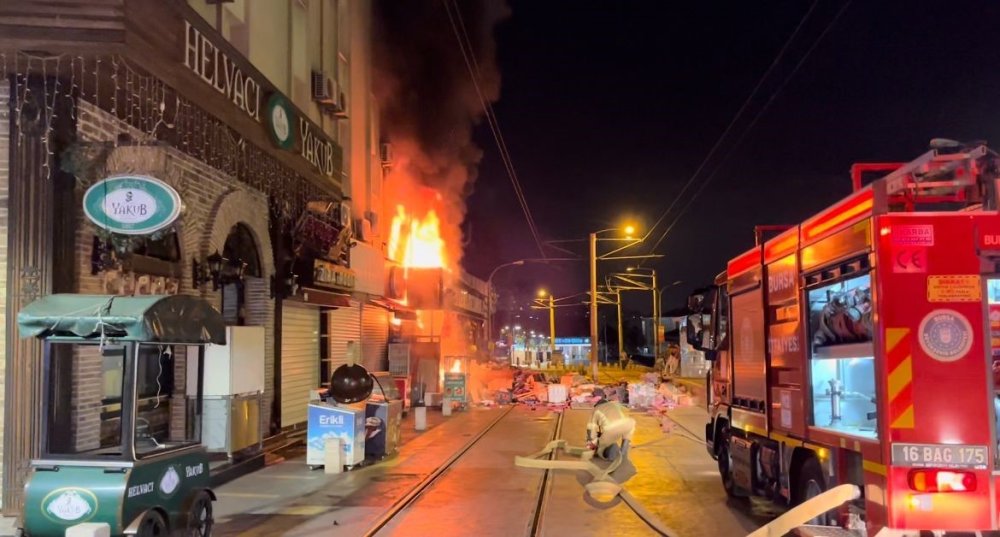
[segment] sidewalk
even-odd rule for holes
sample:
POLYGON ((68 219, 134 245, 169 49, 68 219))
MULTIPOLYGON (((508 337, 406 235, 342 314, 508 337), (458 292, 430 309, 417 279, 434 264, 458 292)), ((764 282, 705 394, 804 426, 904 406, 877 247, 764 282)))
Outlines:
POLYGON ((337 535, 352 535, 351 531, 357 527, 363 528, 383 512, 391 503, 439 466, 500 414, 504 409, 487 409, 474 407, 445 418, 439 410, 428 410, 428 421, 437 425, 423 432, 414 432, 412 417, 405 420, 402 426, 406 442, 401 448, 399 454, 384 461, 339 474, 325 474, 323 470, 309 470, 303 456, 293 456, 282 462, 235 480, 215 490, 219 500, 215 503, 216 526, 213 535, 305 535, 321 531, 330 536, 332 525, 338 525, 337 535))

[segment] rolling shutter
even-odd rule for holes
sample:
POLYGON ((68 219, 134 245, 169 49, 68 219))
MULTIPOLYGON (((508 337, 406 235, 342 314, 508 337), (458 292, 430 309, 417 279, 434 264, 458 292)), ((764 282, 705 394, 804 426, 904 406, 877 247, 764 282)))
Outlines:
POLYGON ((285 302, 282 311, 281 370, 281 426, 286 427, 306 422, 309 393, 320 386, 319 375, 319 337, 320 313, 318 308, 295 305, 285 302))
POLYGON ((342 307, 326 311, 325 315, 328 328, 327 334, 329 339, 327 347, 329 354, 326 358, 329 362, 329 370, 331 374, 338 367, 346 362, 346 350, 348 341, 354 341, 357 346, 361 347, 361 309, 359 303, 352 300, 350 307, 342 307))
POLYGON ((385 309, 371 304, 363 304, 362 309, 361 321, 362 339, 362 365, 370 371, 387 371, 388 333, 389 312, 385 309))

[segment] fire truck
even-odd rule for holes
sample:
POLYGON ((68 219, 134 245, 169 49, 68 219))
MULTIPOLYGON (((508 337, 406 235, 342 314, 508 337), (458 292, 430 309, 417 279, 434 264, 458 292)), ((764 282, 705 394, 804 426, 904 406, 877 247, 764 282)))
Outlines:
POLYGON ((1000 382, 1000 221, 997 198, 1000 157, 984 145, 935 140, 931 150, 910 163, 855 164, 851 169, 853 193, 801 223, 757 239, 755 247, 731 260, 712 285, 690 295, 686 339, 713 361, 709 373, 707 443, 729 495, 767 497, 787 506, 797 505, 839 484, 855 484, 862 497, 823 515, 799 530, 801 535, 914 535, 999 535, 1000 467, 997 440, 1000 382))

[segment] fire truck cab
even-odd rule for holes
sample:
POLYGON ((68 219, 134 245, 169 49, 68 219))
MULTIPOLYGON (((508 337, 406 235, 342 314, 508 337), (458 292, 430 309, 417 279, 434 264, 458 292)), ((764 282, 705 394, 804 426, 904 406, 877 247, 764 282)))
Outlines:
MULTIPOLYGON (((981 143, 969 147, 938 140, 935 148, 910 163, 854 165, 852 195, 731 260, 710 288, 697 291, 689 298, 688 341, 712 359, 706 436, 728 494, 764 496, 791 507, 845 482, 860 487, 862 498, 819 517, 813 524, 842 527, 857 535, 929 536, 921 530, 944 531, 943 535, 999 535, 1000 478, 996 423, 1000 375, 1000 215, 997 211, 998 155, 981 143), (889 174, 863 186, 863 174, 875 171, 889 174)), ((803 535, 824 535, 814 527, 803 535)))

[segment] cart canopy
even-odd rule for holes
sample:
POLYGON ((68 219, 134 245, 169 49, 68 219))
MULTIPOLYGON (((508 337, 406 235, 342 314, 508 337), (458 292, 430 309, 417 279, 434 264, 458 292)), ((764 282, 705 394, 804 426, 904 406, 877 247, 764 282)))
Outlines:
POLYGON ((182 295, 123 297, 99 295, 55 294, 40 299, 26 306, 17 316, 21 337, 53 338, 87 340, 105 338, 124 341, 187 344, 226 344, 224 320, 218 311, 201 299, 182 295))

